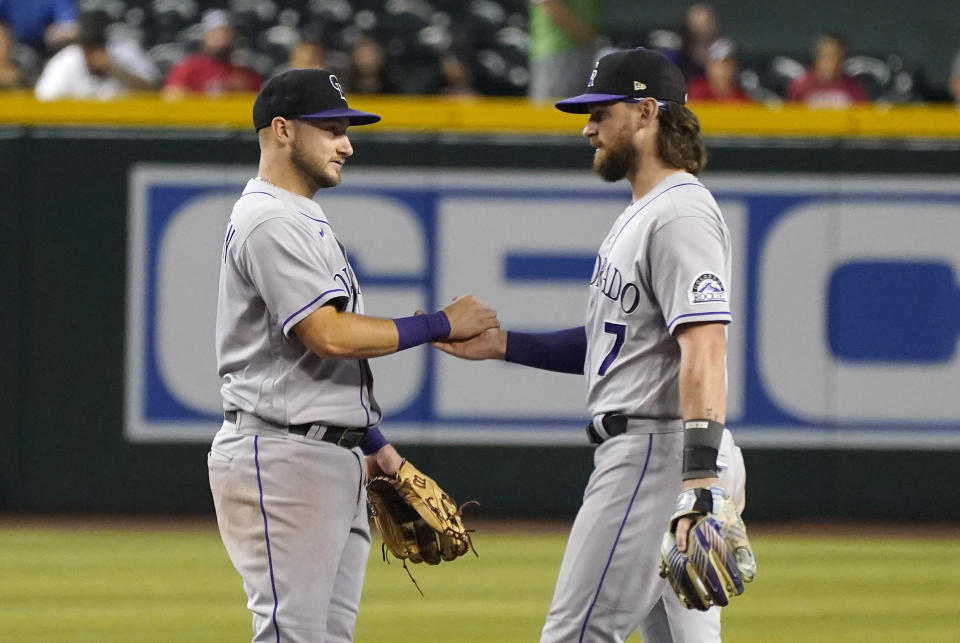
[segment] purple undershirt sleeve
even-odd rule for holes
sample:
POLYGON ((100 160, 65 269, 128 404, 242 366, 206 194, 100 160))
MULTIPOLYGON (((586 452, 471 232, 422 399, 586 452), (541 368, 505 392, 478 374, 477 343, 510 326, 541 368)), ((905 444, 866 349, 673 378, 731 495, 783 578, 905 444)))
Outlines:
POLYGON ((581 326, 564 330, 548 332, 527 333, 508 331, 505 357, 505 361, 556 372, 583 374, 587 343, 585 327, 581 326))
POLYGON ((366 432, 359 445, 364 455, 372 455, 388 444, 388 442, 378 427, 373 427, 366 432))

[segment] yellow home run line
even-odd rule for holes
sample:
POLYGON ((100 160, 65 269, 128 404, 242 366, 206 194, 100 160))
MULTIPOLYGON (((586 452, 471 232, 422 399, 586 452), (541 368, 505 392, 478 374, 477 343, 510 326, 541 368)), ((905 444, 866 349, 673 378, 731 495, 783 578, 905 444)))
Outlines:
MULTIPOLYGON (((723 105, 692 103, 706 135, 740 137, 893 138, 960 139, 960 110, 950 105, 865 105, 842 109, 811 109, 798 105, 723 105)), ((106 101, 68 101, 38 102, 26 91, 0 95, 0 125, 145 127, 251 129, 252 94, 223 97, 166 101, 155 94, 142 94, 106 101)), ((457 99, 439 97, 371 96, 352 96, 351 107, 382 114, 383 120, 376 131, 490 133, 513 133, 539 135, 578 134, 586 117, 561 113, 550 104, 537 104, 522 98, 492 97, 457 99)))

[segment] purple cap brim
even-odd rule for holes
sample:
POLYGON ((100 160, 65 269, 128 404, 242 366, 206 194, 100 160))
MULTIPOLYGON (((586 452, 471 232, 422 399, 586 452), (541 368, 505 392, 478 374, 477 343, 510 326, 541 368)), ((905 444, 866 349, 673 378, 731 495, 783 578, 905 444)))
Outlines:
POLYGON ((298 118, 307 119, 330 119, 347 118, 350 125, 366 125, 375 123, 381 120, 380 116, 375 114, 347 108, 338 108, 315 113, 302 115, 298 118))
POLYGON ((584 114, 589 113, 589 105, 599 103, 622 100, 629 97, 625 95, 599 94, 586 93, 571 98, 565 99, 555 103, 556 108, 567 113, 584 114))

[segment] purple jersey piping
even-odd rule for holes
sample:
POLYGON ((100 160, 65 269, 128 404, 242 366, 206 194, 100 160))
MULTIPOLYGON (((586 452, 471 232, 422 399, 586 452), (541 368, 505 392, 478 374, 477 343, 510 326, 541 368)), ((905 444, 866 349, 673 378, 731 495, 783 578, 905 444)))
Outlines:
POLYGON ((653 434, 649 434, 648 449, 643 469, 627 508, 626 512, 622 521, 600 580, 594 597, 588 610, 581 629, 578 642, 583 643, 586 630, 590 617, 599 597, 605 577, 608 571, 618 543, 645 475, 649 462, 652 450, 653 434))
POLYGON ((668 330, 673 328, 674 324, 679 320, 683 318, 689 317, 710 316, 715 315, 732 317, 732 313, 725 311, 706 311, 708 312, 692 313, 682 314, 674 318, 668 325, 668 330))
POLYGON ((254 436, 255 460, 259 493, 259 502, 264 524, 264 530, 272 590, 274 602, 272 616, 272 620, 276 635, 276 642, 280 643, 280 632, 277 620, 278 598, 276 587, 275 579, 269 535, 267 514, 264 507, 263 490, 259 458, 258 436, 254 436))
POLYGON ((285 320, 282 325, 282 329, 285 329, 287 325, 291 320, 318 301, 325 297, 325 296, 335 292, 343 292, 347 295, 346 291, 340 288, 336 288, 324 292, 306 305, 294 313, 285 320))
POLYGON ((642 206, 635 212, 630 217, 623 225, 619 231, 611 244, 611 248, 614 245, 623 231, 632 220, 636 216, 648 206, 665 193, 676 188, 686 186, 695 186, 707 189, 699 183, 688 182, 679 184, 666 188, 655 196, 642 206))
POLYGON ((321 223, 329 226, 330 225, 328 221, 323 220, 312 217, 309 215, 303 212, 298 211, 298 214, 300 214, 313 221, 321 223))
POLYGON ((363 394, 365 387, 365 375, 364 360, 359 360, 360 384, 360 404, 366 415, 366 422, 365 426, 370 426, 370 413, 363 399, 363 394))
POLYGON ((224 262, 228 261, 227 260, 229 246, 236 232, 236 228, 231 225, 228 233, 225 245, 224 252, 224 262))

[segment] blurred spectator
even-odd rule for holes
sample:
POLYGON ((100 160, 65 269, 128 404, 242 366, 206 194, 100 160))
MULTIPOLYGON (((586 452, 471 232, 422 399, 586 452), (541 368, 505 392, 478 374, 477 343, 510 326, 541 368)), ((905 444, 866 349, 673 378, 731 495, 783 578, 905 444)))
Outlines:
POLYGON ((368 35, 360 34, 354 41, 350 54, 350 67, 345 78, 344 88, 351 93, 368 94, 383 94, 400 93, 400 88, 396 86, 387 70, 385 52, 379 43, 368 35))
POLYGON ((277 66, 270 76, 276 76, 292 69, 329 69, 336 74, 335 70, 327 66, 326 48, 319 40, 302 40, 290 48, 287 62, 277 66))
POLYGON ((40 53, 53 53, 69 43, 76 37, 78 26, 73 0, 0 0, 0 22, 9 26, 20 43, 28 45, 40 53))
POLYGON ((671 56, 670 52, 665 52, 681 69, 688 81, 705 76, 709 47, 717 37, 718 31, 718 23, 715 11, 710 5, 703 3, 697 3, 690 6, 685 14, 684 23, 681 29, 681 49, 671 56))
POLYGON ((12 31, 8 26, 0 23, 0 89, 14 89, 24 87, 29 84, 26 72, 21 67, 15 57, 16 40, 13 36, 12 31))
POLYGON ((468 58, 452 50, 448 50, 441 57, 440 63, 441 83, 438 93, 445 96, 456 97, 471 97, 479 95, 475 83, 475 75, 468 58))
POLYGON ((294 68, 305 69, 309 68, 322 69, 326 69, 326 50, 322 43, 318 41, 305 41, 300 42, 292 48, 289 57, 289 67, 294 68))
POLYGON ((53 100, 63 98, 110 98, 128 89, 149 89, 155 87, 159 80, 159 73, 137 42, 130 40, 107 41, 107 27, 111 21, 104 11, 92 11, 80 15, 77 42, 64 48, 50 59, 45 66, 35 87, 35 95, 40 100, 53 100))
POLYGON ((257 92, 263 81, 260 75, 251 69, 234 65, 231 60, 235 45, 236 35, 229 12, 222 10, 210 10, 202 18, 202 50, 195 54, 188 56, 173 67, 168 74, 164 91, 164 98, 179 98, 191 93, 211 95, 218 95, 231 92, 257 92))
POLYGON ((530 39, 530 82, 528 94, 533 100, 542 101, 581 93, 595 64, 597 56, 596 42, 602 0, 531 0, 529 25, 530 39))
POLYGON ((954 59, 948 85, 948 89, 955 102, 960 106, 960 51, 958 51, 954 59))
POLYGON ((732 42, 724 37, 714 41, 708 49, 705 71, 705 76, 691 79, 688 85, 688 100, 706 100, 732 102, 747 102, 752 101, 740 85, 738 78, 739 66, 736 56, 735 48, 732 42))
POLYGON ((809 106, 822 107, 842 107, 853 103, 869 101, 866 90, 858 81, 846 75, 843 71, 843 64, 846 58, 846 46, 843 38, 838 34, 829 32, 821 35, 816 42, 812 67, 801 76, 793 80, 788 87, 786 99, 806 102, 809 106))
POLYGON ((299 40, 289 49, 286 62, 279 65, 271 72, 271 77, 292 69, 307 69, 312 68, 327 69, 342 79, 346 77, 350 57, 346 52, 329 47, 325 39, 323 26, 319 23, 310 23, 299 30, 299 40))

